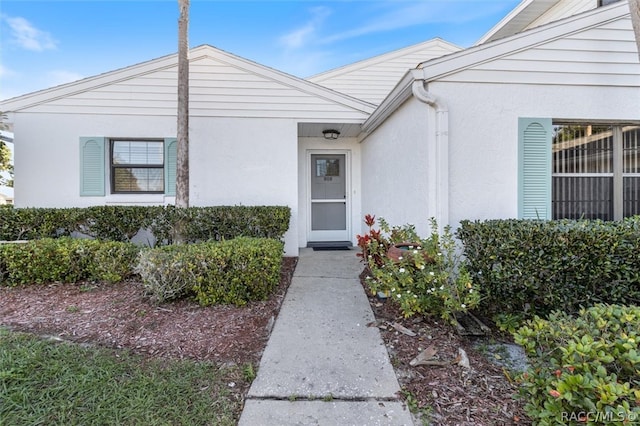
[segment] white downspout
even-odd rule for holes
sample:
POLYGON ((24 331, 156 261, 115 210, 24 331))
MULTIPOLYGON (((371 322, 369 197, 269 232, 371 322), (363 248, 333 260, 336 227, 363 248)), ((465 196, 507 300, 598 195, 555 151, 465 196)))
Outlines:
POLYGON ((427 140, 427 147, 428 157, 427 161, 428 171, 428 218, 433 217, 437 220, 439 231, 449 224, 449 185, 448 178, 449 174, 448 133, 449 128, 448 119, 448 109, 444 104, 427 91, 424 80, 417 80, 412 83, 412 94, 420 101, 429 106, 427 125, 428 129, 427 140))

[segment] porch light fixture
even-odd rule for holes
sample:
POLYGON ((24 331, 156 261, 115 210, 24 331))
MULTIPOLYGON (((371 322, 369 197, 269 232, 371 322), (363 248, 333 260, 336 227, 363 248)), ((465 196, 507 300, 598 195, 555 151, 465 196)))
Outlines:
POLYGON ((340 134, 340 131, 333 129, 327 129, 322 131, 324 138, 328 140, 336 140, 340 134))

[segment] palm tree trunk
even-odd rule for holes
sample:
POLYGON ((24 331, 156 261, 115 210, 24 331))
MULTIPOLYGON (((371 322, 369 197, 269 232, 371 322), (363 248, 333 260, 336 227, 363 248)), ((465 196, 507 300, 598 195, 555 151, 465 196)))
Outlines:
POLYGON ((177 154, 176 177, 176 207, 189 207, 189 201, 189 93, 189 77, 188 44, 189 0, 178 0, 180 12, 178 24, 178 33, 179 38, 178 47, 178 89, 177 126, 177 154))

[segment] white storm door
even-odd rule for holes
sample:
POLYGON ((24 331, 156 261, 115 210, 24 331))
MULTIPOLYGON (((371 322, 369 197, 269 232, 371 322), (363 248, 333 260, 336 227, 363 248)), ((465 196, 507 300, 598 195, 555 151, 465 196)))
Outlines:
POLYGON ((346 154, 310 154, 310 228, 308 240, 313 242, 332 241, 349 241, 347 185, 346 154))

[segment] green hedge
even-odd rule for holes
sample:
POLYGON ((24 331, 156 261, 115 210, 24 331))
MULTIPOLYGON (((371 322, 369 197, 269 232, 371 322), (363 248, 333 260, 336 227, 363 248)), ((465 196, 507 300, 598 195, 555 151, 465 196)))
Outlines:
POLYGON ((529 358, 530 368, 521 378, 521 394, 526 400, 525 411, 539 425, 574 424, 609 424, 613 425, 634 424, 640 420, 640 306, 599 305, 581 310, 576 318, 565 313, 553 312, 547 320, 536 317, 518 330, 515 336, 516 342, 524 347, 529 358))
POLYGON ((282 239, 289 226, 291 212, 289 207, 281 206, 231 206, 191 207, 187 209, 181 209, 170 206, 160 209, 154 217, 150 224, 151 233, 163 244, 170 244, 174 242, 176 229, 182 226, 185 242, 196 242, 213 240, 217 241, 235 238, 241 236, 257 238, 265 238, 282 239))
POLYGON ((545 315, 556 309, 575 312, 582 306, 590 306, 596 303, 640 304, 640 216, 617 222, 585 221, 492 220, 486 221, 463 221, 458 231, 474 282, 479 284, 483 296, 480 308, 490 314, 501 313, 525 314, 530 317, 534 314, 545 315))
POLYGON ((0 211, 0 241, 28 240, 44 238, 53 238, 70 235, 76 228, 78 209, 27 208, 15 209, 17 208, 2 208, 0 211))
POLYGON ((186 242, 229 239, 241 236, 282 239, 289 226, 290 208, 282 206, 231 206, 193 207, 186 209, 178 209, 171 206, 94 206, 96 207, 59 209, 45 208, 0 208, 0 241, 27 240, 68 236, 76 232, 102 240, 129 242, 141 229, 149 229, 160 245, 171 244, 175 239, 176 229, 182 229, 186 242))
POLYGON ((139 248, 132 244, 119 242, 102 242, 97 240, 79 239, 64 237, 56 239, 47 238, 21 243, 0 244, 0 285, 11 286, 23 284, 58 282, 72 283, 85 280, 98 281, 118 282, 132 275, 139 248))
POLYGON ((283 251, 283 244, 280 240, 240 237, 233 240, 169 246, 144 250, 140 253, 136 271, 140 274, 147 293, 158 303, 186 296, 193 296, 201 305, 226 304, 244 305, 249 301, 266 299, 279 283, 280 273, 283 251))

